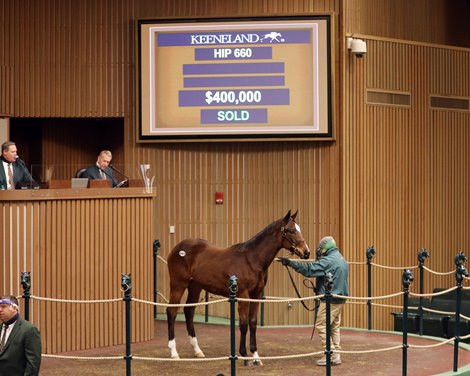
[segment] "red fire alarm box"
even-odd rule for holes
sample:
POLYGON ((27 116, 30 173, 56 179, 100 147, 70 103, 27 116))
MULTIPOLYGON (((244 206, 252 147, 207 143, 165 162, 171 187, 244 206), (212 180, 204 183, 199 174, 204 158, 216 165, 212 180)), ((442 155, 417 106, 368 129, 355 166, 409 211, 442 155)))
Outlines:
POLYGON ((223 204, 224 200, 224 196, 223 192, 215 192, 215 203, 218 204, 223 204))

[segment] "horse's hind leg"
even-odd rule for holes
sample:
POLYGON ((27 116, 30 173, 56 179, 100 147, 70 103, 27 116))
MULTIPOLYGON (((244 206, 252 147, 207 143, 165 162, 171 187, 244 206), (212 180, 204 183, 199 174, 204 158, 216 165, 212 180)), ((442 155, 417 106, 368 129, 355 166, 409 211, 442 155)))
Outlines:
MULTIPOLYGON (((192 345, 196 357, 201 358, 206 357, 202 351, 199 347, 195 332, 194 323, 194 317, 196 306, 191 306, 189 307, 184 307, 184 311, 187 330, 188 334, 190 338, 190 344, 192 345)), ((196 303, 199 301, 200 291, 201 293, 201 288, 194 285, 189 285, 188 291, 187 304, 196 303)))
MULTIPOLYGON (((168 338, 169 340, 168 345, 171 354, 171 358, 180 359, 176 349, 175 332, 175 323, 178 310, 178 307, 173 307, 169 306, 166 311, 167 315, 168 333, 168 338)), ((170 304, 179 304, 185 289, 178 289, 170 288, 170 304)))
POLYGON ((251 302, 249 310, 249 319, 250 341, 250 350, 253 355, 254 359, 254 365, 263 365, 261 359, 260 359, 257 351, 256 334, 257 324, 257 320, 259 304, 258 302, 251 302))

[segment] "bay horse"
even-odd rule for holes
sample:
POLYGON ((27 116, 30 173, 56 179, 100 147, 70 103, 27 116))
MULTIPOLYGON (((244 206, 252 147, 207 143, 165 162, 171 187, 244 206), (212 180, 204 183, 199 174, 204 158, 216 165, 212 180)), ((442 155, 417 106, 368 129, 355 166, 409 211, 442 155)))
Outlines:
MULTIPOLYGON (((260 299, 263 290, 267 282, 268 268, 276 256, 279 250, 286 249, 301 258, 307 259, 311 253, 302 235, 300 227, 295 221, 298 210, 292 215, 290 209, 284 217, 271 223, 248 241, 236 244, 224 249, 213 245, 203 239, 186 239, 177 244, 169 254, 167 261, 170 278, 170 304, 179 304, 186 289, 188 290, 186 304, 197 303, 203 289, 210 293, 225 297, 229 296, 228 279, 233 275, 237 277, 238 287, 237 298, 260 299)), ((249 325, 250 333, 250 350, 255 360, 255 364, 261 365, 256 344, 256 331, 259 302, 238 301, 240 339, 239 352, 242 357, 247 357, 246 343, 246 336, 249 325)), ((198 345, 193 322, 195 310, 194 306, 185 306, 184 311, 187 331, 196 357, 205 357, 198 345)), ((178 307, 167 306, 168 344, 171 354, 171 358, 180 358, 176 349, 175 332, 174 328, 178 307)))

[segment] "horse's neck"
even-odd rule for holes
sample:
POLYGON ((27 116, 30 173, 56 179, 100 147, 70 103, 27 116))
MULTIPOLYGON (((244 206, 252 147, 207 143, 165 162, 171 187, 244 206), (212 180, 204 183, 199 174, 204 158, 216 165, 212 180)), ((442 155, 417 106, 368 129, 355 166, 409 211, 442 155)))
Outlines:
POLYGON ((273 236, 271 236, 265 239, 259 244, 258 249, 254 250, 250 252, 250 256, 252 264, 259 264, 263 270, 267 269, 274 259, 279 251, 282 247, 281 241, 276 234, 273 236))

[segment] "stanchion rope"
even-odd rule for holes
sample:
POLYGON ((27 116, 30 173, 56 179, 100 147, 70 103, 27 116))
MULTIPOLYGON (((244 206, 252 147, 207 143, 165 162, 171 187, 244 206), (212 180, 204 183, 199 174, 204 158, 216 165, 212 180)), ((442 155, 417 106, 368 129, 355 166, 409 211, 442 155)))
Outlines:
POLYGON ((399 270, 408 269, 413 270, 411 269, 416 269, 419 267, 417 266, 408 266, 404 267, 394 266, 396 267, 382 265, 374 263, 371 263, 371 265, 381 268, 393 270, 399 270))
POLYGON ((164 303, 169 303, 169 301, 162 293, 158 292, 157 291, 158 296, 159 296, 166 302, 164 303))
POLYGON ((180 304, 173 304, 161 303, 153 302, 136 298, 131 298, 131 300, 137 302, 152 305, 166 307, 193 307, 212 304, 215 304, 223 302, 227 302, 230 300, 227 298, 220 299, 213 301, 207 302, 180 304))
POLYGON ((30 298, 42 301, 58 302, 67 303, 75 303, 88 304, 101 303, 105 303, 118 302, 124 300, 121 298, 110 299, 92 300, 79 300, 61 299, 53 298, 39 297, 31 294, 30 298))
POLYGON ((455 273, 454 269, 453 271, 445 272, 440 272, 434 271, 423 265, 423 269, 424 269, 430 272, 431 273, 438 275, 449 275, 455 273))
POLYGON ((132 359, 135 360, 157 361, 179 362, 202 362, 219 361, 223 361, 230 360, 230 357, 226 356, 222 357, 194 358, 155 358, 149 357, 133 356, 132 359))
MULTIPOLYGON (((231 358, 226 356, 209 358, 185 358, 181 359, 167 358, 159 358, 132 356, 133 360, 176 362, 194 362, 225 361, 231 358)), ((274 360, 291 359, 314 356, 324 354, 324 350, 310 353, 279 356, 249 357, 244 357, 240 356, 236 359, 245 360, 274 360)), ((257 299, 237 298, 238 301, 279 303, 306 300, 321 299, 325 295, 317 295, 312 297, 300 298, 257 299)), ((220 299, 210 302, 206 302, 186 304, 171 304, 157 303, 135 298, 130 299, 136 302, 159 306, 176 307, 197 306, 227 302, 227 298, 220 299)), ((123 356, 96 357, 82 356, 68 356, 64 355, 42 354, 43 357, 62 359, 89 360, 122 360, 123 356)), ((121 301, 121 298, 100 300, 77 300, 44 298, 31 295, 31 298, 46 301, 73 303, 95 303, 114 302, 121 301)), ((392 347, 357 351, 351 350, 336 350, 333 352, 346 354, 365 353, 373 353, 400 349, 404 346, 401 344, 392 347)), ((357 303, 354 300, 363 300, 382 299, 399 296, 405 293, 399 292, 393 294, 375 297, 355 297, 332 294, 333 297, 353 300, 351 303, 357 303)), ((455 336, 454 338, 443 340, 436 344, 426 345, 408 345, 409 348, 430 348, 443 345, 455 340, 455 336)), ((409 293, 415 296, 429 296, 440 295, 454 290, 458 287, 454 287, 439 293, 427 294, 417 294, 409 293)), ((451 312, 438 311, 422 307, 426 311, 445 314, 449 314, 451 312)), ((372 303, 372 305, 395 308, 402 308, 399 306, 395 306, 372 303)), ((470 338, 470 334, 460 337, 461 340, 470 338)), ((469 320, 465 315, 460 316, 469 320)), ((417 309, 417 307, 410 307, 410 309, 417 309)))
POLYGON ((432 293, 422 294, 410 292, 409 293, 410 296, 419 297, 431 297, 436 296, 443 295, 447 293, 451 292, 457 289, 459 287, 455 286, 450 288, 449 289, 438 292, 432 293))
POLYGON ((60 359, 64 359, 85 360, 122 360, 124 356, 119 356, 99 357, 79 356, 68 356, 64 355, 46 354, 41 354, 42 357, 53 358, 60 359))

